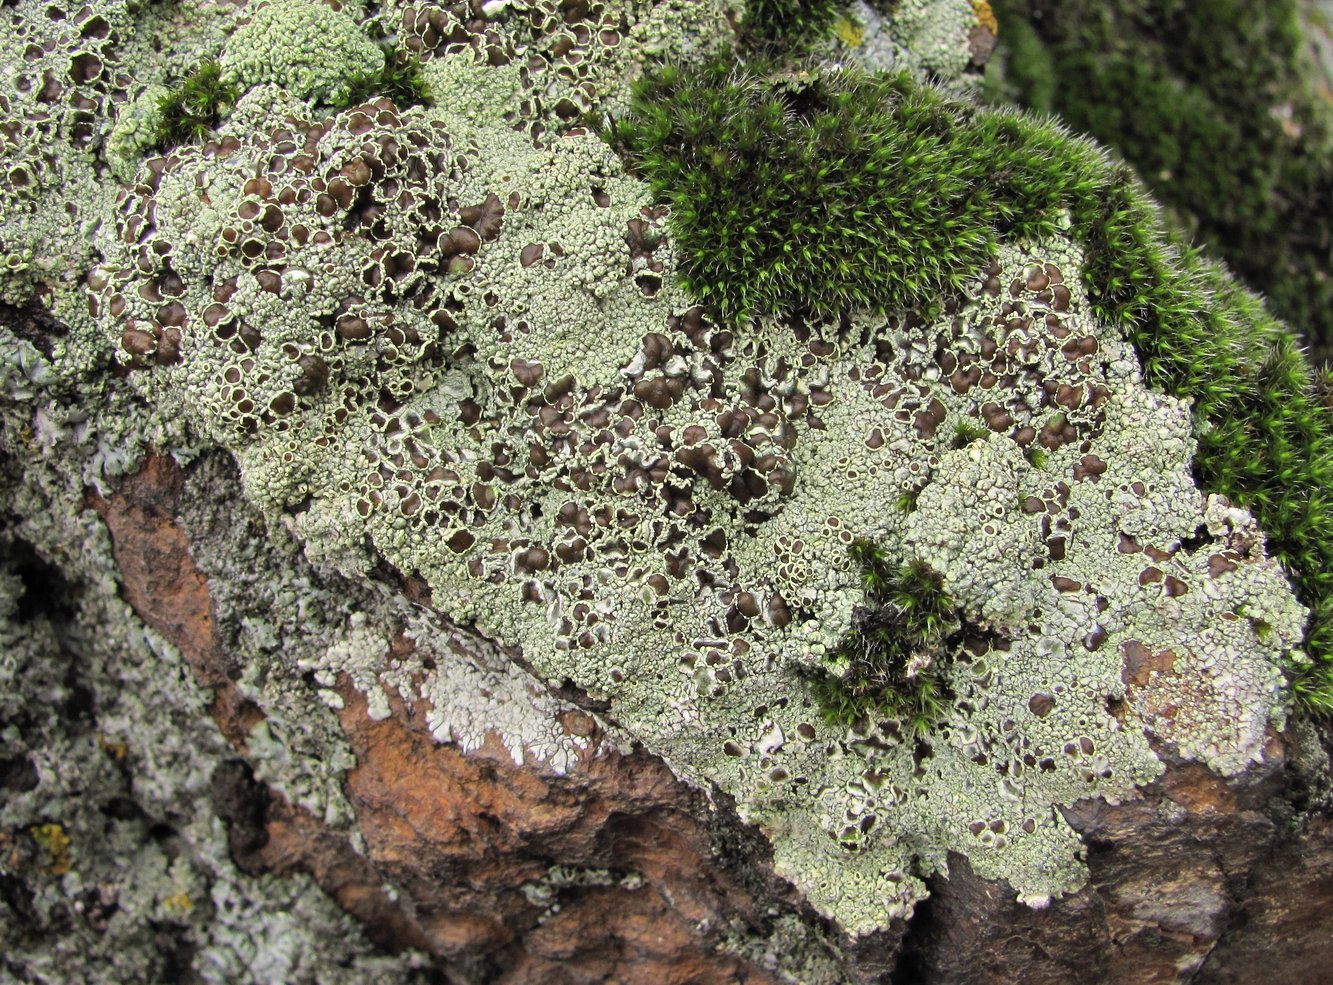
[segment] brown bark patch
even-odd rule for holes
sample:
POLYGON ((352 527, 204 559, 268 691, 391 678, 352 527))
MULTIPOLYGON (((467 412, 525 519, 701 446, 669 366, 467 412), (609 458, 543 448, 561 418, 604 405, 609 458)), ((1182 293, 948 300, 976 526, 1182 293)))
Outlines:
MULTIPOLYGON (((108 499, 89 492, 89 502, 108 525, 124 598, 141 618, 180 650, 200 686, 214 690, 210 714, 229 743, 244 756, 248 732, 264 717, 262 710, 241 695, 230 677, 234 664, 219 642, 208 584, 191 557, 188 534, 175 518, 183 481, 181 469, 171 457, 149 454, 141 471, 127 478, 108 499)), ((309 873, 326 892, 363 923, 371 940, 390 950, 427 949, 429 939, 383 891, 383 877, 352 847, 344 834, 329 831, 306 811, 253 780, 248 766, 239 760, 224 764, 214 776, 212 799, 215 810, 228 824, 229 849, 238 868, 247 873, 300 871, 309 873)))
MULTIPOLYGON (((394 701, 392 718, 372 722, 363 697, 344 679, 341 722, 359 762, 344 781, 368 853, 355 852, 348 838, 256 780, 243 759, 225 762, 214 779, 212 804, 227 824, 231 854, 243 872, 308 873, 341 907, 364 924, 371 939, 389 950, 417 949, 456 960, 486 980, 509 983, 656 982, 672 985, 770 982, 770 978, 742 960, 718 951, 722 933, 738 922, 754 926, 764 919, 751 894, 720 862, 700 818, 710 814, 700 794, 681 785, 661 761, 644 754, 590 753, 575 776, 559 777, 534 767, 516 767, 497 736, 472 755, 435 742, 424 722, 428 707, 394 701), (558 891, 558 908, 534 904, 523 890, 546 879, 553 865, 640 876, 619 885, 570 885, 558 891), (396 902, 383 891, 386 882, 399 892, 396 902)), ((106 498, 89 492, 89 503, 107 523, 125 599, 142 619, 180 649, 200 685, 214 690, 210 713, 231 745, 244 757, 247 735, 264 711, 242 697, 231 678, 239 665, 221 643, 207 580, 191 558, 189 533, 175 518, 185 476, 171 457, 149 454, 142 469, 106 498)), ((560 721, 570 733, 599 738, 595 719, 572 709, 560 721)), ((428 604, 429 590, 408 580, 407 593, 428 604)), ((412 646, 401 634, 390 647, 401 656, 412 646)))
MULTIPOLYGON (((708 834, 694 818, 702 806, 657 758, 601 750, 589 755, 572 776, 562 777, 515 765, 498 740, 469 755, 435 742, 425 725, 425 703, 410 708, 393 699, 391 717, 373 722, 363 696, 344 678, 338 687, 345 704, 339 716, 358 762, 346 782, 371 859, 411 902, 436 951, 458 957, 492 951, 506 968, 500 982, 648 981, 665 983, 758 982, 770 980, 745 962, 715 951, 717 941, 699 929, 758 919, 751 896, 718 866, 708 834), (523 889, 541 884, 553 864, 574 870, 600 870, 642 877, 631 885, 569 887, 560 891, 558 912, 533 903, 523 889)), ((586 730, 594 721, 580 712, 569 712, 566 725, 586 730)))

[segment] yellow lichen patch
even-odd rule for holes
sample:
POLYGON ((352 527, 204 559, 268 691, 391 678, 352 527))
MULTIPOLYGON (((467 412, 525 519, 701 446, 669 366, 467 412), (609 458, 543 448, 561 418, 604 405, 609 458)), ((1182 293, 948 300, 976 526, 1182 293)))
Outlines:
POLYGON ((62 876, 71 870, 71 862, 69 851, 71 840, 59 823, 47 823, 31 827, 30 832, 35 841, 48 855, 50 870, 53 875, 62 876))
POLYGON ((194 904, 187 892, 179 892, 162 900, 163 907, 174 914, 182 915, 190 912, 193 908, 194 904))
POLYGON ((994 35, 998 35, 998 23, 990 3, 986 0, 972 0, 972 6, 978 24, 984 27, 994 35))
POLYGON ((864 40, 864 27, 858 22, 847 16, 843 15, 838 17, 834 25, 835 34, 842 42, 851 47, 860 47, 864 40))
POLYGON ((122 741, 112 740, 104 736, 98 735, 98 746, 117 762, 123 761, 127 755, 128 749, 127 745, 122 741))

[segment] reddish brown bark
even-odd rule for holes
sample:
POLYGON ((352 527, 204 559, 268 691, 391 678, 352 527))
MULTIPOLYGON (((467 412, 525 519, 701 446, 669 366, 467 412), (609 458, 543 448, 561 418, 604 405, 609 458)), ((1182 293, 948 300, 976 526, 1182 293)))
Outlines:
MULTIPOLYGON (((760 929, 773 904, 799 911, 801 901, 772 878, 760 893, 738 873, 763 868, 761 859, 728 860, 718 851, 707 802, 650 755, 603 747, 593 718, 573 710, 561 719, 568 731, 594 739, 587 755, 566 777, 515 764, 497 740, 470 754, 434 741, 425 723, 427 707, 394 701, 390 718, 373 721, 362 696, 344 679, 339 720, 358 763, 344 779, 366 854, 304 810, 250 780, 245 766, 215 781, 215 801, 231 826, 233 855, 247 871, 307 872, 384 947, 427 950, 459 979, 517 983, 649 982, 670 985, 770 982, 774 977, 717 947, 729 928, 760 929), (555 865, 610 871, 607 885, 581 885, 540 901, 524 893, 555 865), (622 873, 638 873, 641 882, 618 882, 622 873)), ((1333 820, 1315 811, 1300 820, 1289 803, 1297 791, 1281 737, 1272 735, 1262 764, 1230 781, 1159 749, 1169 768, 1136 799, 1117 806, 1090 799, 1065 812, 1088 846, 1089 885, 1040 911, 1018 904, 1010 887, 975 877, 964 858, 955 857, 910 929, 906 953, 894 974, 897 935, 846 946, 848 982, 1063 983, 1074 977, 1105 983, 1302 983, 1318 980, 1333 960, 1333 820)), ((232 679, 238 663, 220 642, 207 581, 190 556, 190 534, 175 516, 184 477, 170 458, 154 456, 110 498, 89 497, 111 532, 125 597, 142 619, 180 648, 201 685, 214 689, 212 715, 243 761, 249 732, 264 712, 241 697, 232 679)), ((392 643, 401 657, 412 643, 401 636, 392 643)))

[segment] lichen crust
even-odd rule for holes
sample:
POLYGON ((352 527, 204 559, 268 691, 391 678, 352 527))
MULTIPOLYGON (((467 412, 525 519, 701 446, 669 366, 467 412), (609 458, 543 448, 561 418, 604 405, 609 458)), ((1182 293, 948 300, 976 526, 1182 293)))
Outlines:
MULTIPOLYGON (((1264 732, 1280 710, 1281 667, 1298 659, 1305 615, 1248 513, 1194 487, 1189 406, 1147 389, 1128 340, 1092 317, 1074 236, 1003 244, 960 295, 938 297, 933 311, 853 312, 829 322, 786 315, 733 326, 713 319, 678 286, 668 211, 577 118, 588 108, 622 105, 632 68, 654 53, 696 58, 730 41, 729 3, 593 3, 556 18, 554 3, 488 3, 469 21, 434 6, 404 5, 396 45, 420 60, 437 104, 401 110, 385 98, 333 111, 338 80, 222 55, 247 90, 213 138, 148 157, 108 211, 106 258, 87 278, 91 330, 76 325, 70 348, 114 353, 140 394, 240 461, 247 498, 295 529, 311 557, 360 574, 381 559, 429 584, 433 608, 520 653, 539 677, 607 702, 606 718, 701 787, 722 789, 771 838, 776 866, 851 934, 869 933, 907 915, 953 851, 1035 904, 1083 884, 1082 847, 1059 809, 1084 797, 1127 798, 1162 771, 1156 750, 1167 746, 1227 774, 1262 756, 1264 732), (941 721, 916 738, 890 717, 831 726, 811 695, 810 673, 827 665, 866 594, 848 549, 860 538, 937 570, 961 617, 944 670, 952 699, 941 721)), ((369 693, 372 716, 388 712, 377 628, 356 620, 306 666, 330 699, 340 671, 369 693)), ((474 747, 502 712, 497 690, 467 707, 436 708, 436 737, 474 747)), ((580 742, 514 727, 513 755, 535 747, 560 764, 583 754, 580 742)))

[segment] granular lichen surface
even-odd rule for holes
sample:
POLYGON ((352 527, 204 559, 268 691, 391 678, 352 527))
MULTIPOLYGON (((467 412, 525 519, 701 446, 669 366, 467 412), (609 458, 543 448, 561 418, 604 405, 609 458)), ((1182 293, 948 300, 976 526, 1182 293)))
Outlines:
MULTIPOLYGON (((850 309, 833 318, 760 311, 740 324, 721 320, 680 286, 670 211, 580 119, 589 110, 624 112, 630 77, 652 58, 700 60, 732 45, 745 5, 731 2, 515 3, 380 6, 372 16, 288 0, 241 10, 242 28, 202 45, 243 92, 211 137, 142 159, 113 202, 87 194, 103 220, 81 282, 61 284, 73 366, 109 356, 148 403, 240 461, 246 498, 294 529, 312 560, 360 575, 381 559, 428 582, 436 611, 520 652, 539 677, 607 702, 606 718, 696 784, 721 790, 770 837, 777 867, 853 935, 907 916, 951 851, 1036 905, 1083 884, 1082 848, 1059 808, 1084 797, 1127 798, 1160 773, 1156 742, 1228 774, 1261 757, 1265 730, 1281 717, 1283 668, 1300 659, 1306 614, 1248 512, 1197 488, 1191 470, 1196 436, 1188 402, 1149 389, 1126 331, 1099 319, 1084 286, 1082 240, 1062 213, 1041 238, 1011 237, 910 310, 850 309), (810 671, 825 667, 865 596, 849 547, 864 538, 897 563, 924 561, 941 577, 963 625, 944 664, 951 704, 923 736, 887 717, 830 726, 811 695, 810 671), (386 98, 335 111, 330 63, 295 50, 236 53, 236 44, 291 21, 301 40, 373 55, 347 28, 388 23, 393 44, 420 62, 431 105, 400 109, 386 98)), ((378 674, 359 622, 311 666, 323 682, 345 669, 373 696, 378 674)), ((453 715, 470 733, 507 727, 490 693, 453 715)), ((12 252, 15 290, 33 283, 32 263, 12 252)), ((966 34, 950 28, 951 61, 961 72, 966 34)), ((975 26, 973 4, 951 4, 951 18, 975 26)), ((137 113, 132 84, 120 104, 137 113)))

